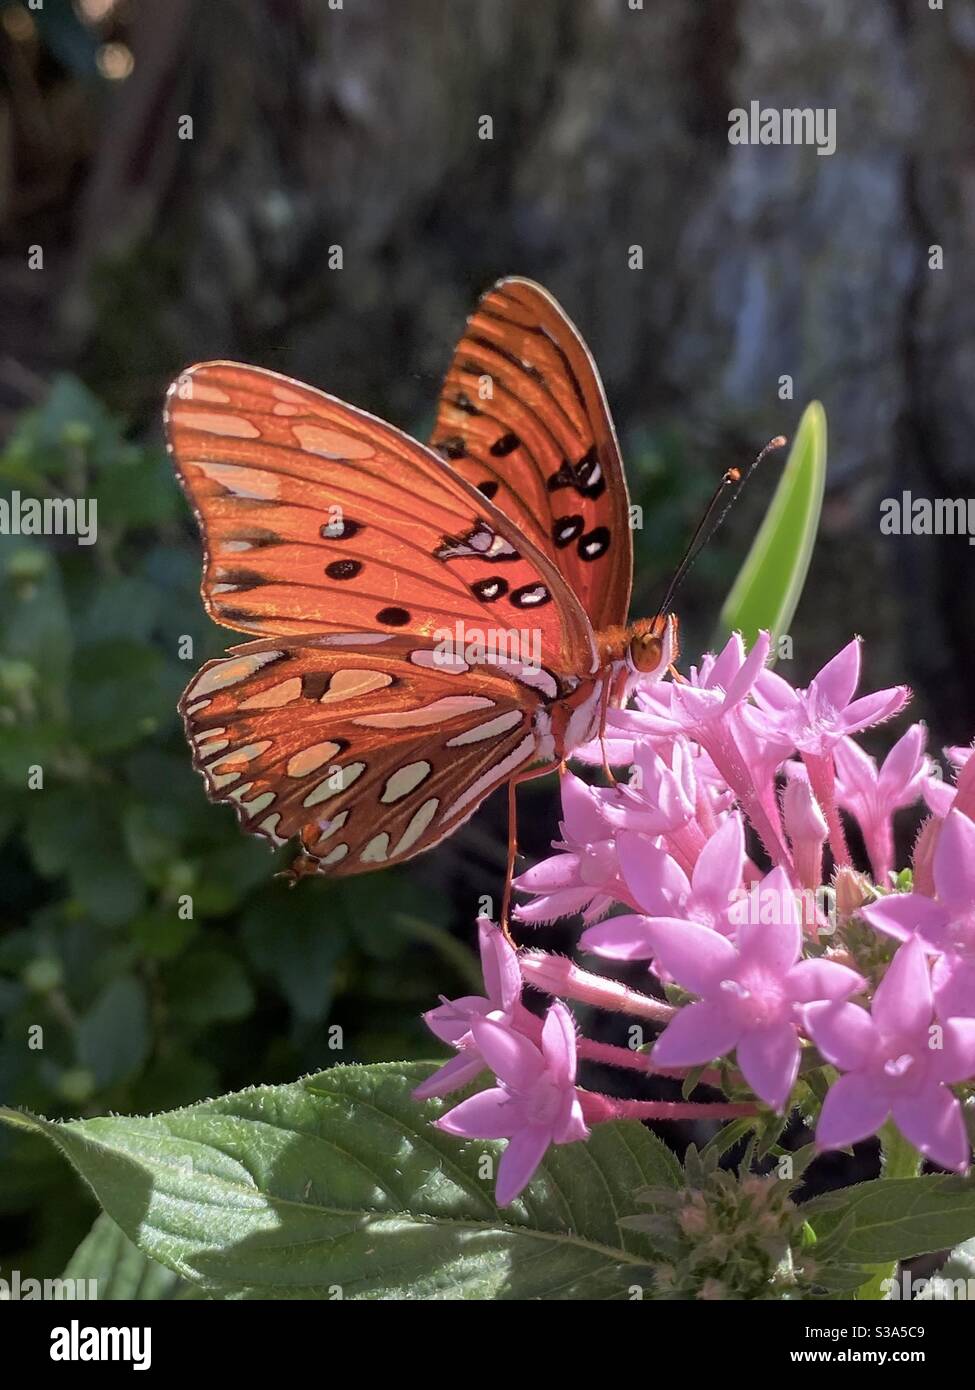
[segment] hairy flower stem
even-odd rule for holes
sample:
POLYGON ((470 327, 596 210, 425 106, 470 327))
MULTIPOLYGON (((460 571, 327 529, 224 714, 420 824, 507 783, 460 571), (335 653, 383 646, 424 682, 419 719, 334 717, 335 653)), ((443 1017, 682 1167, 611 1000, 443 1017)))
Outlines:
MULTIPOLYGON (((653 1065, 648 1054, 628 1048, 580 1037, 577 1042, 577 1055, 582 1059, 640 1072, 646 1075, 683 1080, 687 1069, 660 1068, 653 1065)), ((701 1070, 698 1083, 721 1088, 723 1080, 721 1072, 716 1068, 701 1070)))
POLYGON ((757 1115, 760 1107, 752 1102, 730 1102, 706 1103, 626 1100, 580 1090, 578 1094, 586 1123, 591 1124, 626 1118, 644 1120, 669 1121, 699 1119, 725 1120, 757 1115))
POLYGON ((835 779, 832 754, 822 755, 804 752, 802 756, 809 778, 810 786, 826 820, 829 831, 829 844, 837 867, 851 867, 852 861, 836 800, 835 779))

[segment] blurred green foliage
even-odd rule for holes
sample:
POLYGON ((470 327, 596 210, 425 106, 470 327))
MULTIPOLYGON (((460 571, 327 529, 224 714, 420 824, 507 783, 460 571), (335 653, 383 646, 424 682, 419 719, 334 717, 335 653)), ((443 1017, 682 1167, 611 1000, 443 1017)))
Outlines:
MULTIPOLYGON (((175 1107, 259 1081, 287 1081, 334 1061, 410 1059, 431 1052, 419 1016, 441 990, 469 989, 468 950, 445 933, 450 906, 395 870, 337 885, 308 881, 292 892, 273 874, 290 852, 272 856, 262 841, 242 835, 231 812, 210 805, 191 763, 176 713, 177 696, 197 666, 234 640, 207 620, 199 599, 200 547, 164 451, 127 444, 120 426, 77 380, 60 378, 42 407, 23 417, 0 459, 2 494, 97 498, 98 543, 80 546, 74 537, 0 536, 0 881, 0 1102, 62 1117, 175 1107), (43 769, 43 787, 28 786, 31 767, 43 769), (194 640, 191 660, 177 655, 186 636, 194 640), (178 906, 186 893, 193 899, 191 919, 178 906)), ((32 1139, 0 1134, 0 1265, 30 1274, 57 1274, 91 1221, 92 1210, 65 1166, 32 1139)))

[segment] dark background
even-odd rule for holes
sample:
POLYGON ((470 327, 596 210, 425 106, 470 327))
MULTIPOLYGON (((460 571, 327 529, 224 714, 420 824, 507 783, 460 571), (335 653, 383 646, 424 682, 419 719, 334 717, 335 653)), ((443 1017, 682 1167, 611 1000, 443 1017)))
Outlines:
MULTIPOLYGON (((0 3, 0 420, 3 487, 99 497, 98 546, 0 537, 0 747, 3 919, 0 941, 0 1099, 58 1115, 161 1108, 257 1081, 285 1080, 329 1062, 429 1054, 416 1015, 439 994, 466 990, 476 897, 499 890, 504 815, 497 805, 412 869, 284 894, 261 844, 242 840, 228 812, 207 805, 175 722, 175 698, 198 662, 233 639, 206 623, 198 603, 199 547, 160 447, 160 402, 167 382, 194 359, 236 357, 295 375, 424 435, 453 344, 478 293, 503 273, 532 276, 558 296, 589 342, 605 381, 645 528, 637 534, 636 611, 651 612, 704 500, 725 466, 746 463, 771 434, 791 433, 806 401, 822 399, 830 422, 830 473, 822 529, 783 673, 801 682, 856 631, 865 636, 867 685, 910 681, 936 748, 975 732, 974 553, 965 538, 881 537, 878 502, 905 489, 929 498, 972 495, 975 400, 975 2, 960 0, 756 0, 530 0, 258 0, 46 0, 42 8, 0 3), (728 110, 755 99, 767 107, 836 107, 837 151, 728 145, 728 110), (45 767, 44 791, 25 790, 27 764, 45 767), (176 658, 179 635, 196 638, 193 663, 176 658), (43 1050, 25 1050, 27 1028, 44 1027, 43 1050), (194 895, 194 921, 177 919, 182 892, 194 895), (778 398, 781 375, 794 378, 794 401, 778 398), (43 270, 27 268, 29 247, 43 248, 43 270), (643 247, 643 270, 627 268, 631 246, 643 247), (477 138, 481 116, 492 116, 493 140, 477 138), (944 269, 928 268, 933 244, 943 246, 944 269)), ((92 1214, 58 1159, 26 1140, 0 1139, 0 1266, 56 1274, 92 1214)), ((686 661, 701 653, 775 481, 771 461, 694 571, 681 596, 686 661)), ((526 791, 525 848, 537 858, 556 830, 551 790, 526 791)))

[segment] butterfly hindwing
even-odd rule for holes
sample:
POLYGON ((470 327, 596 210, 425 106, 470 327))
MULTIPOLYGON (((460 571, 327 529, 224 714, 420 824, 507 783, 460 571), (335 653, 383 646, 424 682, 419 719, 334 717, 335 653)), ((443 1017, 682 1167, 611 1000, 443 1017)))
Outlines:
POLYGON ((554 678, 547 672, 513 662, 507 668, 470 662, 410 636, 349 633, 316 639, 251 642, 204 666, 184 693, 180 707, 197 768, 203 773, 212 799, 231 803, 244 827, 278 845, 297 835, 304 851, 295 865, 296 872, 357 873, 406 860, 440 840, 467 819, 490 792, 538 759, 540 746, 532 719, 554 678))
POLYGON ((548 292, 529 281, 513 278, 501 281, 480 300, 457 347, 442 390, 432 444, 458 472, 497 504, 560 570, 596 629, 626 623, 632 576, 632 545, 627 488, 615 433, 598 372, 580 334, 548 292))
POLYGON ((169 446, 204 535, 206 553, 203 594, 209 614, 221 624, 261 636, 323 634, 340 631, 411 633, 425 638, 445 629, 529 628, 538 634, 545 661, 566 672, 590 672, 596 659, 591 630, 582 608, 556 567, 504 513, 432 451, 393 427, 324 393, 259 368, 217 361, 192 367, 171 386, 165 415, 169 446))

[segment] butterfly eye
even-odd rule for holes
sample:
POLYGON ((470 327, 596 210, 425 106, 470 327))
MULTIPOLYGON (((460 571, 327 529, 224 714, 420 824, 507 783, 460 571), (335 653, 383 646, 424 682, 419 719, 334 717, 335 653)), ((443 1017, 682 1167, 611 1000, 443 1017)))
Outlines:
POLYGON ((638 633, 633 636, 630 645, 630 659, 635 669, 643 673, 651 673, 655 671, 660 663, 663 651, 663 644, 661 638, 651 633, 638 633))

